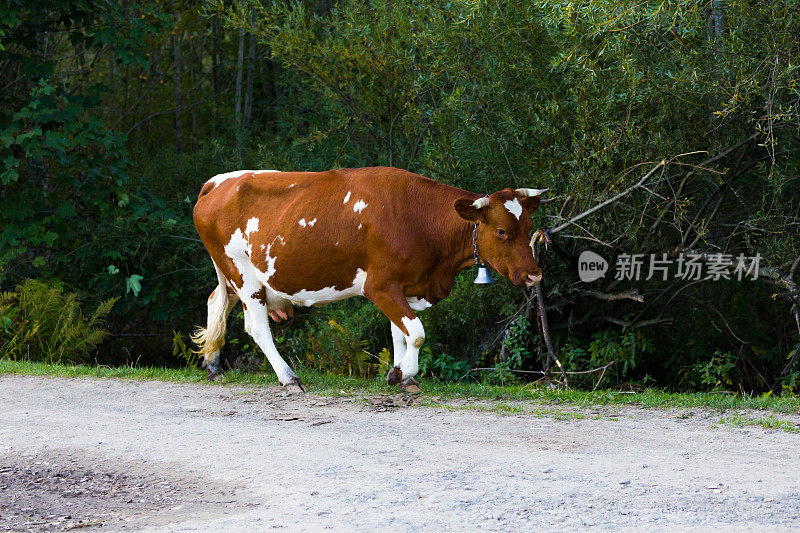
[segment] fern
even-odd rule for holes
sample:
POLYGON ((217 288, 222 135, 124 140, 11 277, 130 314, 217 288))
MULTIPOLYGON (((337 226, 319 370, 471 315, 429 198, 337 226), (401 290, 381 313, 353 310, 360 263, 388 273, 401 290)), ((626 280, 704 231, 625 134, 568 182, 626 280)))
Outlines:
POLYGON ((25 360, 41 362, 75 364, 87 361, 96 347, 108 337, 109 333, 105 328, 105 319, 116 302, 116 298, 103 301, 88 319, 84 316, 77 295, 73 293, 65 294, 60 287, 33 280, 27 280, 15 288, 15 292, 0 294, 0 317, 4 326, 0 332, 0 357, 16 360, 25 360))

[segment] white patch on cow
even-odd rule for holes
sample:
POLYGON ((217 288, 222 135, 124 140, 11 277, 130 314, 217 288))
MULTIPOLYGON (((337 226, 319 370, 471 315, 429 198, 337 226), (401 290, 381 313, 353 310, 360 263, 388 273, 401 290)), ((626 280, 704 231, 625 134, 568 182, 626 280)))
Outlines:
POLYGON ((236 291, 241 294, 249 295, 259 290, 260 285, 253 272, 252 264, 250 260, 250 245, 245 235, 239 227, 231 236, 228 244, 224 246, 224 253, 229 257, 240 274, 243 282, 241 287, 236 287, 236 291))
POLYGON ((407 345, 419 348, 424 340, 425 336, 424 329, 420 320, 418 317, 411 319, 407 317, 402 317, 402 322, 408 332, 406 336, 407 345))
POLYGON ((252 170, 238 170, 225 173, 218 174, 206 181, 206 183, 213 183, 215 187, 228 179, 238 177, 244 174, 249 173, 256 172, 252 170))
POLYGON ((288 188, 291 188, 295 186, 295 183, 293 183, 289 185, 288 188))
POLYGON ((266 271, 262 271, 253 265, 256 278, 264 285, 268 287, 267 283, 270 278, 275 274, 276 270, 275 264, 277 257, 272 257, 270 254, 271 249, 276 240, 280 240, 282 245, 284 244, 283 239, 279 234, 267 245, 265 255, 266 267, 266 271))
POLYGON ((353 211, 357 213, 361 213, 362 212, 364 208, 368 206, 363 200, 359 200, 354 204, 353 209, 353 211))
POLYGON ((317 218, 314 218, 314 219, 308 222, 308 226, 311 227, 313 227, 317 220, 317 218))
POLYGON ((259 219, 256 217, 251 217, 247 222, 244 234, 249 238, 250 234, 258 231, 259 223, 259 219))
POLYGON ((359 224, 358 226, 358 230, 360 230, 362 228, 362 224, 359 224))
POLYGON ((343 204, 346 204, 349 200, 351 196, 351 191, 348 191, 345 197, 344 196, 343 204))
POLYGON ((407 300, 411 308, 416 311, 422 311, 427 309, 433 306, 426 299, 422 299, 415 297, 408 297, 407 300))
POLYGON ((265 245, 263 244, 260 245, 261 250, 264 250, 265 249, 265 245))
MULTIPOLYGON (((333 286, 328 287, 318 290, 308 290, 304 289, 293 294, 289 294, 278 291, 271 287, 270 290, 278 296, 296 305, 311 306, 320 303, 325 303, 335 301, 354 296, 362 295, 367 276, 367 272, 359 268, 356 273, 351 287, 342 290, 338 290, 333 286)), ((259 276, 259 277, 266 286, 266 280, 259 276)))
POLYGON ((218 174, 206 181, 206 183, 213 183, 215 187, 227 180, 233 178, 239 177, 245 174, 252 173, 279 172, 280 171, 274 170, 238 170, 225 173, 218 174))
POLYGON ((281 235, 277 235, 276 239, 278 239, 280 241, 281 245, 285 245, 285 240, 281 235))
POLYGON ((306 227, 307 223, 305 219, 303 218, 301 218, 298 222, 298 224, 302 227, 306 227))
POLYGON ((338 240, 335 244, 337 247, 339 244, 338 240))
POLYGON ((508 200, 503 204, 510 213, 514 215, 518 220, 522 213, 523 208, 517 198, 512 199, 514 200, 508 200))

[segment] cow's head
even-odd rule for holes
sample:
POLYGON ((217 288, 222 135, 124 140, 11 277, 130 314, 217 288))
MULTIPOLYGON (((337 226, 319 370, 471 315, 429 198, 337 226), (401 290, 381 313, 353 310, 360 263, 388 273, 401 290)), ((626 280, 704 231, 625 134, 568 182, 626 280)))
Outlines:
POLYGON ((541 194, 547 190, 529 189, 505 189, 476 200, 463 198, 456 200, 454 206, 459 215, 465 220, 478 223, 477 232, 477 246, 480 259, 518 286, 530 287, 538 283, 542 277, 541 269, 533 257, 528 237, 532 227, 530 213, 539 207, 541 194))

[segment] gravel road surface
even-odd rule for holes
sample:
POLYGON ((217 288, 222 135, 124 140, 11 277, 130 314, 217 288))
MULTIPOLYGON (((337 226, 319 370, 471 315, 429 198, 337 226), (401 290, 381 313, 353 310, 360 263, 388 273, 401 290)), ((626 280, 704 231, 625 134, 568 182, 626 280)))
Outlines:
MULTIPOLYGON (((276 387, 246 387, 107 380, 0 376, 0 531, 60 531, 74 529, 173 531, 261 531, 275 528, 290 531, 450 531, 609 530, 798 530, 800 526, 800 436, 795 433, 719 423, 730 413, 690 410, 648 410, 629 407, 573 408, 520 404, 525 414, 503 414, 492 410, 496 404, 455 401, 434 408, 413 404, 399 395, 358 398, 328 398, 310 394, 288 397, 276 387)), ((746 416, 765 417, 764 413, 740 412, 746 416)), ((790 422, 800 424, 800 417, 784 416, 790 422)))

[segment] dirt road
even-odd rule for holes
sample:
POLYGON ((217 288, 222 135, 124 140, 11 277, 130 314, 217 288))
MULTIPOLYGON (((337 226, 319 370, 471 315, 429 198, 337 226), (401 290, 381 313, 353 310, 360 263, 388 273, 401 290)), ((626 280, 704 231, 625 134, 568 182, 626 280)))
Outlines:
POLYGON ((278 389, 103 380, 0 376, 0 529, 50 531, 102 525, 104 530, 197 531, 319 530, 354 531, 552 530, 605 529, 707 530, 712 527, 730 530, 796 530, 800 525, 800 435, 755 427, 738 428, 717 425, 722 414, 699 411, 659 411, 615 407, 578 411, 565 408, 544 415, 532 405, 525 406, 530 414, 508 415, 470 410, 454 404, 444 408, 405 406, 400 397, 364 398, 285 397, 278 389))

